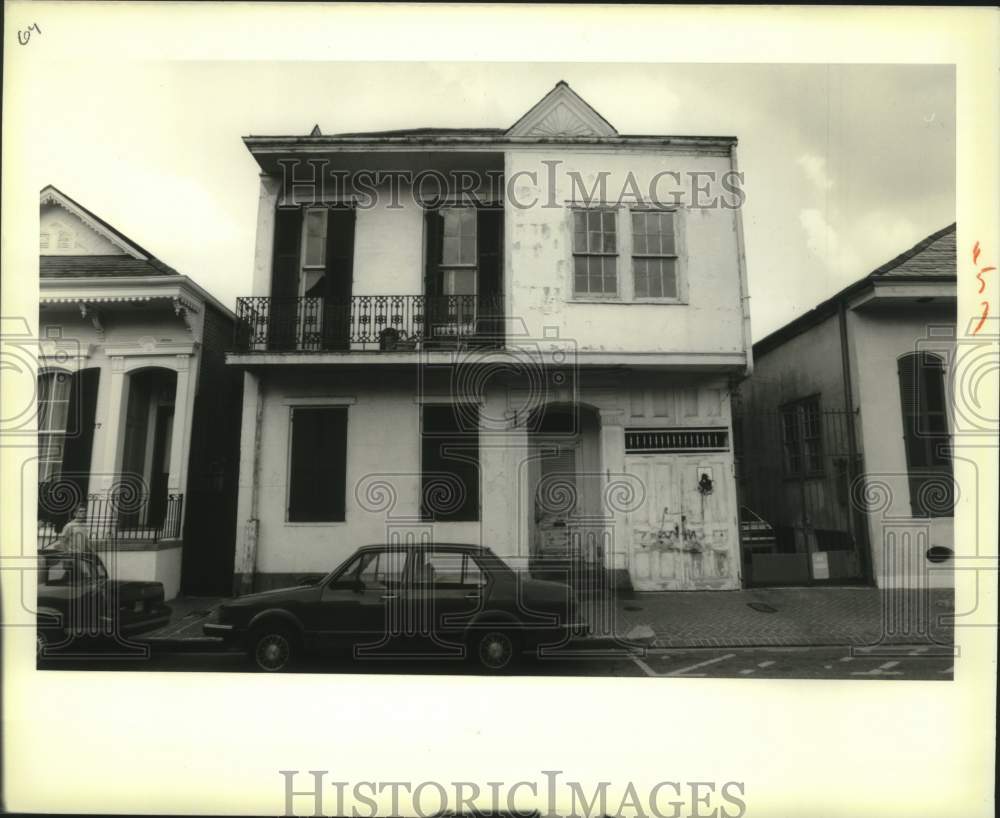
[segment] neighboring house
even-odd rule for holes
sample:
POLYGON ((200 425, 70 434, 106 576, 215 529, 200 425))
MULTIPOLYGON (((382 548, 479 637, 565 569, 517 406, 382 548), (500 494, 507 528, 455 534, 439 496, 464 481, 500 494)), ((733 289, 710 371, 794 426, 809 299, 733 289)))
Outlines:
POLYGON ((40 356, 38 378, 38 512, 40 545, 51 545, 80 505, 86 506, 89 545, 100 552, 110 571, 123 578, 163 581, 167 599, 179 593, 220 593, 230 588, 239 451, 238 422, 241 383, 225 365, 224 356, 233 334, 233 314, 187 276, 181 275, 59 190, 50 185, 42 190, 40 201, 40 356))
POLYGON ((752 584, 823 582, 875 582, 878 586, 951 585, 954 491, 949 431, 952 406, 948 377, 955 346, 956 302, 956 228, 953 224, 933 234, 805 314, 754 344, 754 374, 741 385, 737 424, 737 448, 744 519, 757 515, 775 528, 776 544, 746 549, 746 572, 752 584))
POLYGON ((570 566, 642 589, 739 588, 737 513, 731 443, 729 385, 750 369, 749 325, 739 202, 696 204, 687 185, 693 177, 704 187, 736 172, 734 137, 623 136, 562 81, 510 128, 452 129, 434 128, 354 134, 247 137, 244 142, 262 170, 252 295, 237 300, 237 348, 226 360, 245 375, 236 572, 240 588, 268 588, 330 570, 362 544, 401 539, 483 543, 513 564, 570 566), (449 183, 466 173, 474 195, 460 195, 449 183), (660 197, 670 181, 683 197, 660 197), (344 184, 314 184, 321 176, 344 184), (432 182, 445 176, 448 192, 432 182))

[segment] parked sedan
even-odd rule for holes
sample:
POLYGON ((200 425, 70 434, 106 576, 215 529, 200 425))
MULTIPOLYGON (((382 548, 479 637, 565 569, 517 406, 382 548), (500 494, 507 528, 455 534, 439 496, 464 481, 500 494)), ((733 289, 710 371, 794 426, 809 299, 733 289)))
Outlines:
POLYGON ((334 650, 349 645, 356 659, 397 657, 430 652, 443 659, 473 659, 489 672, 507 669, 525 652, 566 643, 571 637, 585 635, 589 629, 578 617, 576 597, 567 584, 533 579, 511 569, 488 548, 471 545, 446 544, 413 546, 366 545, 318 583, 244 596, 220 606, 217 621, 203 626, 204 633, 244 647, 258 668, 265 671, 286 670, 302 652, 334 650))
POLYGON ((78 640, 85 640, 89 643, 108 642, 158 628, 170 622, 171 610, 164 602, 164 589, 162 583, 132 580, 111 580, 105 566, 96 554, 51 549, 38 552, 37 628, 36 647, 39 656, 55 652, 78 640))

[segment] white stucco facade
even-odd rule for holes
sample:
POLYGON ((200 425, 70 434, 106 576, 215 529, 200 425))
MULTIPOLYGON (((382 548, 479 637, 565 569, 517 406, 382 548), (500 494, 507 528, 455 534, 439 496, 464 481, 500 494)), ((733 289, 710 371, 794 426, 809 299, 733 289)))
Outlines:
MULTIPOLYGON (((750 369, 748 304, 738 197, 719 183, 736 172, 735 139, 622 138, 562 84, 505 135, 452 137, 362 137, 247 138, 262 169, 252 293, 242 308, 255 339, 226 359, 244 372, 238 538, 234 571, 243 590, 280 586, 302 575, 329 572, 361 545, 399 537, 486 544, 512 564, 528 566, 553 554, 588 563, 641 590, 734 589, 741 585, 729 385, 750 369), (489 169, 502 185, 496 291, 503 299, 503 339, 486 344, 431 345, 426 338, 406 348, 361 349, 351 341, 338 348, 294 339, 281 349, 266 336, 297 317, 272 296, 289 241, 276 239, 284 187, 275 164, 309 154, 337 167, 489 169), (421 498, 427 487, 422 450, 426 406, 470 403, 477 407, 475 513, 459 522, 423 519, 421 498), (311 406, 346 409, 344 519, 304 522, 292 520, 294 412, 311 406), (596 298, 574 290, 574 211, 590 208, 613 214, 616 290, 596 298), (633 259, 639 252, 632 213, 658 208, 670 214, 676 293, 644 298, 637 290, 633 259), (552 461, 566 469, 575 498, 569 511, 552 510, 539 497, 552 461), (558 138, 543 137, 550 106, 567 102, 577 117, 558 138), (570 433, 553 433, 549 415, 574 425, 570 433), (693 193, 692 181, 712 178, 711 193, 693 193)), ((433 250, 426 202, 403 184, 397 202, 353 203, 352 251, 348 268, 350 300, 388 294, 429 299, 433 250)), ((304 274, 302 249, 291 276, 304 274)), ((345 206, 344 195, 319 204, 345 206)))

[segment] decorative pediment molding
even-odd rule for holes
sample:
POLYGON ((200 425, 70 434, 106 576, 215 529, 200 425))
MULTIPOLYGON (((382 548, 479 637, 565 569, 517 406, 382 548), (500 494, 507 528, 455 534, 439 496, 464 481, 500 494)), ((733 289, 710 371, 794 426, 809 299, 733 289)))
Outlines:
POLYGON ((141 248, 130 242, 91 213, 50 184, 40 192, 40 205, 52 204, 61 208, 81 222, 92 231, 105 239, 128 255, 140 260, 147 260, 148 256, 141 248))
POLYGON ((599 137, 616 136, 617 130, 581 97, 564 81, 560 81, 554 88, 515 123, 505 134, 509 137, 559 138, 599 137))

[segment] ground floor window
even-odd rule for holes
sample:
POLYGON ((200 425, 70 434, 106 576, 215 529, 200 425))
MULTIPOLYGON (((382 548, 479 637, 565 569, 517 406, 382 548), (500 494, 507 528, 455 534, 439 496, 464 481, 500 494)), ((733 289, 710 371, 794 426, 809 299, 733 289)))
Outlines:
POLYGON ((952 464, 950 454, 943 358, 929 352, 917 352, 900 357, 898 367, 904 437, 912 514, 916 517, 949 517, 953 515, 954 495, 952 464))
POLYGON ((288 506, 288 522, 337 522, 345 520, 347 413, 347 407, 297 407, 292 410, 291 423, 292 427, 288 506))
POLYGON ((441 522, 452 521, 479 521, 479 441, 478 434, 479 418, 478 407, 466 404, 424 405, 422 414, 421 501, 421 515, 424 520, 441 522))

